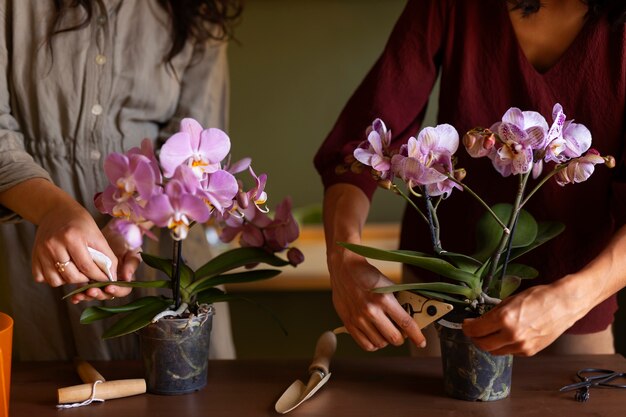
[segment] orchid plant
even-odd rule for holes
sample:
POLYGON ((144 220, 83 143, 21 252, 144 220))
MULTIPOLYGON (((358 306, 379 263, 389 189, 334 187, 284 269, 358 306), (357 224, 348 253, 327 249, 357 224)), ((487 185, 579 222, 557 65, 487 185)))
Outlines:
POLYGON ((434 254, 400 250, 386 250, 346 243, 340 244, 356 253, 369 258, 399 262, 419 267, 445 277, 449 281, 402 284, 375 289, 378 293, 406 290, 447 301, 468 305, 470 309, 482 314, 515 291, 523 279, 537 277, 538 271, 532 267, 510 262, 553 238, 564 230, 564 225, 556 222, 538 222, 524 208, 531 197, 549 180, 553 179, 561 186, 587 181, 597 164, 604 164, 611 168, 616 165, 613 156, 601 156, 599 152, 591 147, 592 135, 584 125, 566 119, 562 106, 557 103, 553 108, 551 125, 537 112, 510 108, 501 119, 489 128, 474 128, 463 136, 462 143, 472 158, 488 158, 497 172, 504 177, 515 176, 519 179, 514 201, 508 204, 489 205, 463 181, 466 175, 465 169, 455 167, 454 153, 459 149, 459 135, 453 126, 446 124, 425 128, 394 152, 391 148, 391 132, 382 120, 376 119, 366 131, 367 138, 353 153, 354 158, 341 168, 359 172, 366 166, 371 167, 371 173, 381 186, 403 197, 419 214, 429 227, 434 254), (446 251, 439 237, 440 225, 437 213, 438 205, 449 197, 455 189, 469 193, 485 208, 485 213, 477 224, 478 247, 475 253, 468 255, 446 251), (534 187, 528 186, 531 175, 534 180, 534 187))
MULTIPOLYGON (((303 254, 290 244, 299 236, 299 228, 291 212, 291 202, 288 197, 278 205, 272 219, 266 206, 267 196, 265 189, 267 174, 256 175, 251 166, 251 158, 245 158, 233 164, 229 164, 230 140, 226 133, 216 128, 205 129, 194 119, 186 118, 181 121, 180 130, 164 143, 157 159, 150 140, 145 139, 139 148, 134 148, 125 153, 112 153, 105 159, 104 170, 110 183, 105 190, 95 196, 95 207, 114 218, 107 227, 125 246, 126 250, 140 252, 145 236, 156 239, 151 230, 155 227, 167 230, 173 239, 173 256, 168 259, 141 253, 142 260, 149 266, 164 272, 168 279, 149 281, 116 282, 115 285, 131 287, 165 288, 171 290, 171 296, 146 296, 124 305, 112 307, 96 306, 85 309, 81 316, 81 323, 89 323, 121 313, 126 314, 104 333, 104 338, 116 337, 136 331, 167 316, 182 317, 198 313, 200 306, 234 298, 216 286, 268 279, 280 273, 279 269, 252 269, 261 264, 282 267, 290 264, 295 266, 303 261, 303 254), (227 243, 239 237, 239 247, 223 252, 193 272, 182 259, 182 244, 193 224, 208 222, 221 230, 220 239, 227 243), (245 189, 243 181, 235 176, 245 172, 249 174, 250 189, 245 189), (275 255, 286 250, 286 260, 275 255)), ((79 288, 67 296, 95 287, 107 286, 109 282, 97 282, 79 288)))

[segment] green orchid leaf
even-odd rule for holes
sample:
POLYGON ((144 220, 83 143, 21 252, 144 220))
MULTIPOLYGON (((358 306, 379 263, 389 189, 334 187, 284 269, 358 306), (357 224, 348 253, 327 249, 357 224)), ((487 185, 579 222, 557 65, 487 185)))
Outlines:
POLYGON ((450 252, 447 251, 440 254, 448 259, 452 264, 458 268, 471 273, 475 274, 478 269, 482 266, 482 263, 476 259, 466 255, 458 253, 450 252))
POLYGON ((434 291, 421 290, 415 291, 424 296, 430 298, 439 299, 437 300, 451 302, 457 304, 466 305, 469 303, 465 299, 461 300, 450 295, 434 291))
POLYGON ((209 288, 209 289, 199 292, 196 297, 196 302, 199 304, 211 304, 226 301, 230 301, 236 299, 237 297, 226 293, 218 288, 209 288))
MULTIPOLYGON (((538 270, 530 266, 521 264, 513 263, 508 263, 506 271, 506 275, 513 275, 518 277, 522 279, 529 279, 536 278, 539 274, 538 270)), ((500 274, 502 268, 500 267, 497 272, 497 274, 500 274)))
POLYGON ((105 319, 115 315, 117 313, 105 311, 97 307, 89 307, 82 311, 79 321, 82 324, 88 324, 92 323, 96 321, 105 319))
POLYGON ((192 289, 190 290, 190 294, 195 294, 222 284, 233 284, 257 281, 271 278, 281 273, 281 270, 265 269, 260 269, 258 270, 251 270, 242 272, 227 274, 223 274, 210 277, 206 277, 195 282, 192 289))
POLYGON ((152 319, 159 313, 167 309, 172 304, 172 300, 169 300, 157 297, 142 307, 129 313, 118 321, 103 333, 103 339, 107 339, 122 336, 136 331, 150 324, 152 319))
POLYGON ((165 280, 156 280, 154 281, 116 281, 112 282, 108 281, 102 282, 96 282, 80 287, 69 293, 64 296, 63 299, 70 297, 74 295, 85 291, 91 288, 100 288, 112 285, 124 287, 141 288, 170 288, 171 281, 165 280))
POLYGON ((164 272, 167 276, 171 278, 172 274, 172 259, 168 259, 151 255, 143 252, 140 254, 144 263, 153 268, 164 272))
POLYGON ((373 292, 380 293, 389 293, 403 291, 423 291, 421 290, 440 292, 440 293, 461 295, 469 299, 476 298, 472 289, 462 285, 438 282, 424 282, 422 283, 413 283, 401 284, 377 288, 372 290, 373 292))
POLYGON ((478 282, 478 277, 471 273, 459 268, 444 260, 436 257, 418 252, 414 252, 405 250, 385 250, 361 245, 339 242, 338 244, 358 254, 368 258, 414 265, 448 278, 468 284, 471 287, 475 287, 478 282))
POLYGON ((160 297, 148 296, 136 300, 124 305, 116 306, 95 306, 85 309, 82 313, 80 319, 80 324, 88 324, 98 320, 101 320, 112 316, 119 313, 124 313, 136 310, 154 302, 154 299, 160 299, 160 297))
POLYGON ((557 236, 564 231, 565 225, 559 222, 543 222, 538 224, 538 231, 535 240, 529 245, 525 247, 513 249, 511 251, 510 260, 515 259, 545 243, 557 236))
POLYGON ((507 275, 502 279, 499 298, 504 299, 508 297, 518 289, 522 281, 522 278, 512 275, 507 275))
POLYGON ((218 275, 236 268, 251 264, 262 263, 279 267, 284 266, 290 263, 260 248, 246 247, 230 250, 215 257, 209 261, 195 272, 195 279, 199 280, 203 278, 218 275))
MULTIPOLYGON (((147 254, 141 253, 142 258, 145 263, 149 266, 155 269, 159 270, 163 272, 171 279, 173 271, 172 264, 172 259, 168 259, 147 254)), ((180 284, 182 288, 185 288, 193 282, 194 278, 194 273, 192 269, 187 265, 183 261, 180 271, 180 284)))
POLYGON ((193 283, 194 279, 194 273, 192 269, 187 265, 183 262, 182 265, 180 277, 180 286, 183 288, 187 288, 189 285, 193 283))
MULTIPOLYGON (((484 263, 494 252, 498 246, 503 235, 503 230, 490 213, 485 213, 477 223, 476 237, 477 241, 477 252, 472 256, 484 263)), ((537 223, 531 214, 521 209, 513 235, 513 239, 511 245, 512 248, 520 248, 529 246, 535 241, 538 231, 538 227, 537 223)), ((512 207, 510 204, 498 204, 492 207, 493 212, 506 224, 508 223, 511 215, 512 207)))

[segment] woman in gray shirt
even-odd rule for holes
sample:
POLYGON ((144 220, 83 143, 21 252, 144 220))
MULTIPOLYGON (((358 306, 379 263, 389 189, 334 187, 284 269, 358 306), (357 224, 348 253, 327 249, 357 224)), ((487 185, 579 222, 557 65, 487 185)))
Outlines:
MULTIPOLYGON (((83 308, 61 298, 70 289, 62 284, 108 279, 91 260, 87 245, 114 259, 114 272, 119 280, 131 280, 138 263, 136 254, 111 249, 100 230, 108 221, 93 206, 93 195, 107 184, 102 166, 104 157, 112 152, 122 152, 138 145, 143 138, 163 139, 177 131, 181 117, 192 117, 206 126, 225 128, 227 123, 228 78, 225 42, 241 9, 235 0, 77 0, 0 0, 0 217, 0 308, 15 318, 14 354, 17 360, 69 359, 77 355, 89 359, 113 359, 135 356, 134 339, 122 338, 101 342, 101 324, 81 326, 78 319, 83 308), (33 280, 50 284, 34 285, 33 280)), ((129 289, 109 285, 104 291, 90 289, 89 298, 101 300, 128 295, 129 289)))

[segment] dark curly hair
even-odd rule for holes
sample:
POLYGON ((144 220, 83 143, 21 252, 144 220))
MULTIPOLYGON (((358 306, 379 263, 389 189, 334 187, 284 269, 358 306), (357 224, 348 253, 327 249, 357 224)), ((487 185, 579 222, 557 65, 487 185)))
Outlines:
MULTIPOLYGON (((587 4, 589 9, 588 16, 596 16, 605 11, 609 11, 608 15, 612 25, 615 26, 626 23, 626 3, 622 0, 579 0, 586 4, 587 4)), ((538 11, 543 5, 541 0, 504 0, 511 5, 513 10, 521 10, 524 16, 528 16, 538 11)))
MULTIPOLYGON (((210 39, 225 40, 233 37, 233 27, 237 23, 242 11, 242 0, 158 0, 158 4, 170 15, 172 26, 172 45, 164 59, 168 62, 182 50, 189 39, 202 43, 210 39)), ((60 33, 81 29, 89 25, 92 19, 95 10, 98 6, 95 0, 53 0, 56 10, 56 14, 50 37, 60 33), (68 27, 59 27, 64 13, 71 8, 82 7, 85 11, 85 19, 76 25, 68 27)))

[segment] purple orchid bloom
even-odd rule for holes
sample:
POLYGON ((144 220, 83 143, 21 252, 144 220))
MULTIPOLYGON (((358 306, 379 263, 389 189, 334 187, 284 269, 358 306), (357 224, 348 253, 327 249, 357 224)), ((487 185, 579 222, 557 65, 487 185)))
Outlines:
POLYGON ((584 156, 570 160, 566 167, 555 174, 555 179, 558 184, 562 186, 568 184, 584 182, 593 174, 596 164, 606 163, 606 159, 600 155, 598 151, 594 149, 590 149, 584 156))
POLYGON ((235 177, 230 173, 224 170, 219 170, 207 175, 202 181, 202 188, 201 193, 203 197, 209 204, 213 208, 222 214, 226 210, 230 209, 233 204, 233 200, 236 196, 239 190, 239 186, 235 177))
POLYGON ((582 124, 575 123, 572 121, 566 121, 563 128, 563 136, 565 143, 563 154, 568 159, 579 157, 590 148, 592 141, 592 135, 588 128, 582 124))
POLYGON ((95 200, 96 207, 102 212, 117 217, 131 218, 135 211, 153 195, 161 191, 155 181, 161 176, 156 174, 150 158, 139 153, 134 153, 129 151, 129 155, 113 153, 106 158, 104 165, 104 171, 111 184, 103 192, 96 195, 95 200))
POLYGON ((510 108, 504 115, 501 122, 497 122, 489 129, 498 134, 501 141, 496 152, 489 153, 494 167, 504 177, 528 172, 533 164, 534 151, 546 147, 548 126, 543 116, 536 112, 530 111, 522 111, 517 108, 510 108))
POLYGON ((229 161, 225 164, 224 169, 225 170, 230 173, 234 175, 238 173, 242 172, 250 167, 251 163, 251 158, 246 157, 236 162, 231 164, 230 162, 230 158, 229 156, 229 161))
POLYGON ((406 144, 401 147, 400 154, 395 155, 392 159, 392 169, 395 175, 401 178, 411 187, 416 185, 425 186, 431 196, 449 195, 453 188, 460 188, 460 186, 449 179, 448 175, 453 175, 452 155, 458 150, 459 138, 457 131, 450 124, 443 124, 435 127, 428 127, 419 132, 417 139, 411 136, 406 144))
POLYGON ((290 243, 296 240, 299 234, 299 227, 291 212, 292 203, 290 198, 286 197, 277 207, 274 219, 263 231, 266 241, 266 245, 269 250, 273 252, 279 252, 285 249, 287 249, 290 243))
POLYGON ((272 221, 265 213, 261 212, 254 207, 248 206, 247 208, 241 209, 239 215, 235 215, 229 212, 225 212, 222 218, 225 224, 220 236, 220 240, 227 243, 232 241, 235 237, 239 236, 239 242, 242 247, 265 247, 265 238, 262 230, 269 225, 272 221))
POLYGON ((140 249, 143 243, 143 236, 145 231, 138 225, 134 222, 122 219, 115 219, 109 223, 108 227, 117 237, 123 239, 125 247, 130 250, 135 250, 140 249))
POLYGON ((255 186, 250 190, 246 193, 248 201, 252 201, 254 203, 255 207, 264 212, 268 211, 260 206, 264 205, 267 201, 267 194, 264 190, 267 180, 267 174, 262 174, 257 177, 251 166, 249 167, 249 171, 255 182, 255 186))
POLYGON ((230 138, 221 130, 216 128, 202 129, 201 125, 195 120, 190 118, 186 118, 181 121, 181 130, 169 138, 162 147, 160 157, 161 166, 165 177, 170 178, 179 165, 186 164, 190 166, 200 179, 205 173, 213 173, 221 168, 221 162, 228 154, 230 150, 230 138))
POLYGON ((388 131, 383 121, 377 118, 373 122, 366 132, 368 139, 364 142, 355 150, 353 154, 356 159, 363 164, 371 167, 380 173, 381 178, 387 178, 391 167, 391 158, 388 153, 388 149, 391 142, 391 131, 388 131))
POLYGON ((559 163, 564 161, 565 157, 562 153, 565 146, 565 141, 563 137, 563 127, 566 117, 560 104, 556 103, 553 108, 553 123, 547 133, 547 145, 545 151, 545 162, 554 162, 559 163))
POLYGON ((151 140, 146 138, 141 141, 140 147, 135 147, 130 149, 126 154, 131 159, 136 155, 138 155, 147 158, 154 174, 155 182, 160 184, 162 181, 162 176, 160 167, 155 155, 153 145, 151 140))
POLYGON ((193 221, 202 222, 206 222, 210 216, 210 210, 201 198, 188 192, 185 185, 178 180, 171 180, 165 187, 165 193, 154 196, 148 201, 144 211, 145 215, 159 227, 167 227, 170 229, 172 236, 175 240, 182 240, 186 238, 190 226, 193 221))

